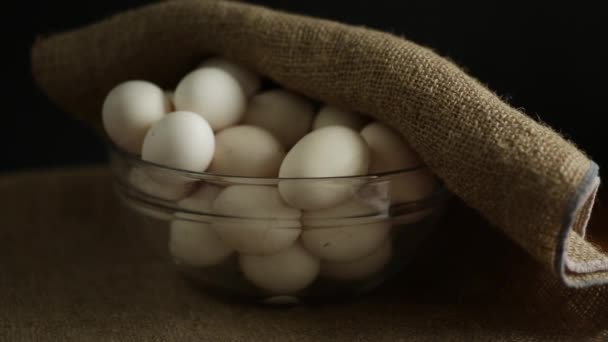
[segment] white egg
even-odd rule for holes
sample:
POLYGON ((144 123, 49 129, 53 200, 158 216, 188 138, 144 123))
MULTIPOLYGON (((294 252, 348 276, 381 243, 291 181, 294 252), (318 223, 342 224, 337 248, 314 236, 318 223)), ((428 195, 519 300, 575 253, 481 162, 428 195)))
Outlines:
MULTIPOLYGON (((300 140, 288 153, 281 166, 279 173, 280 178, 344 177, 348 176, 365 175, 368 170, 370 155, 368 146, 358 133, 348 128, 340 126, 330 126, 313 131, 300 140)), ((334 206, 354 195, 360 185, 357 180, 341 179, 327 179, 325 180, 284 180, 279 183, 279 190, 285 201, 295 207, 307 210, 315 210, 334 206)))
POLYGON ((217 215, 225 216, 214 218, 213 227, 227 243, 235 249, 244 254, 263 255, 274 254, 286 249, 294 243, 301 233, 300 210, 289 207, 281 198, 276 188, 271 186, 239 185, 233 185, 223 190, 213 203, 213 211, 217 215))
POLYGON ((247 96, 251 96, 259 90, 261 86, 261 80, 259 76, 245 67, 231 61, 219 58, 210 58, 202 63, 200 67, 203 68, 218 68, 228 73, 238 81, 247 96))
MULTIPOLYGON (((213 184, 205 183, 199 187, 196 191, 189 196, 179 201, 178 205, 180 208, 194 212, 198 215, 205 215, 213 213, 213 203, 223 188, 213 184)), ((179 213, 180 217, 189 218, 195 220, 199 219, 199 217, 185 213, 179 213)))
POLYGON ((378 273, 382 270, 389 261, 392 255, 392 244, 390 239, 386 239, 377 249, 370 254, 360 259, 349 262, 345 262, 323 261, 321 264, 321 274, 326 277, 341 280, 354 280, 366 278, 378 273))
POLYGON ((421 168, 423 169, 414 170, 396 174, 391 176, 389 184, 392 203, 409 203, 419 201, 430 197, 438 187, 438 180, 427 168, 421 168))
POLYGON ((133 154, 140 154, 144 137, 151 126, 156 122, 163 118, 164 115, 170 111, 170 104, 168 99, 162 89, 152 83, 144 81, 128 81, 117 86, 110 91, 103 104, 102 113, 102 119, 104 128, 110 139, 119 147, 133 154))
POLYGON ((343 262, 356 260, 368 255, 378 248, 388 236, 391 226, 388 216, 388 212, 378 212, 376 208, 359 201, 351 200, 336 207, 317 211, 308 211, 303 213, 302 218, 304 229, 301 238, 303 246, 314 255, 322 259, 343 262))
POLYGON ((245 111, 247 100, 246 95, 238 81, 230 73, 218 68, 202 68, 194 71, 187 75, 178 85, 175 92, 174 98, 176 109, 180 111, 189 111, 197 113, 207 120, 214 131, 217 131, 235 124, 241 120, 245 111))
POLYGON ((293 294, 305 288, 314 282, 319 272, 320 266, 319 260, 310 254, 298 244, 294 244, 288 249, 278 254, 266 256, 240 255, 240 266, 245 276, 255 285, 274 294, 284 295, 293 294))
POLYGON ((422 165, 420 158, 399 133, 385 125, 378 122, 373 122, 362 129, 361 134, 371 150, 371 160, 369 173, 379 173, 410 168, 422 165))
POLYGON ((347 201, 343 202, 336 206, 324 209, 302 212, 301 221, 304 227, 309 227, 336 226, 376 222, 380 219, 385 219, 389 217, 390 204, 387 200, 380 205, 372 201, 369 203, 361 199, 352 199, 347 201))
MULTIPOLYGON (((142 159, 147 161, 166 166, 183 170, 195 172, 202 172, 206 170, 211 162, 215 148, 215 142, 213 132, 210 126, 202 117, 195 113, 181 111, 168 114, 164 118, 153 125, 145 137, 142 152, 142 159)), ((155 175, 150 176, 157 178, 155 175)))
MULTIPOLYGON (((380 123, 376 122, 368 125, 361 131, 361 134, 368 144, 371 151, 371 156, 370 173, 379 173, 413 168, 424 165, 417 154, 401 136, 394 130, 380 123)), ((391 197, 394 203, 403 203, 421 200, 430 196, 437 187, 437 179, 426 167, 421 169, 399 173, 391 176, 389 185, 391 197)))
POLYGON ((172 201, 176 201, 185 197, 192 192, 195 184, 187 182, 175 183, 167 183, 159 181, 155 178, 151 177, 150 172, 140 168, 133 168, 129 173, 128 182, 136 189, 148 195, 161 199, 172 201))
POLYGON ((228 128, 223 130, 216 135, 216 147, 214 157, 208 171, 215 174, 249 177, 277 177, 280 166, 285 156, 285 151, 281 143, 271 134, 265 130, 255 126, 242 125, 228 128))
POLYGON ((347 127, 357 131, 361 129, 366 122, 367 118, 359 114, 341 109, 330 105, 326 105, 321 108, 313 123, 313 130, 328 126, 338 125, 347 127))
POLYGON ((272 134, 288 149, 311 130, 312 123, 314 116, 314 105, 309 100, 302 96, 285 90, 271 90, 257 95, 252 98, 250 102, 244 117, 243 123, 264 128, 272 134))
POLYGON ((232 254, 233 250, 223 242, 216 232, 206 223, 184 220, 175 220, 171 222, 170 231, 169 249, 171 254, 178 263, 185 264, 190 266, 205 267, 215 265, 220 263, 232 254))
POLYGON ((381 244, 388 234, 390 230, 390 223, 382 222, 384 223, 374 223, 326 228, 306 228, 302 234, 301 240, 306 249, 316 256, 325 260, 338 261, 352 261, 364 257, 370 253, 381 244))

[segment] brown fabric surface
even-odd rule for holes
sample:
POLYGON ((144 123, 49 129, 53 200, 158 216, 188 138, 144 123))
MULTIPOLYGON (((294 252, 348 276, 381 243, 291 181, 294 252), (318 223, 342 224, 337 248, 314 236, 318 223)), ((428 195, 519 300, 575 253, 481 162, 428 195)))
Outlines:
MULTIPOLYGON (((119 202, 110 185, 110 177, 104 166, 0 175, 0 204, 3 210, 3 223, 0 229, 0 341, 164 341, 559 341, 605 341, 608 337, 608 286, 576 290, 567 288, 483 222, 476 214, 454 202, 440 228, 420 250, 420 254, 400 276, 371 294, 349 303, 275 309, 223 301, 200 292, 176 274, 170 266, 150 253, 139 238, 127 232, 119 210, 119 202)), ((596 211, 591 225, 608 223, 608 207, 604 206, 596 211)))
POLYGON ((39 40, 33 48, 33 69, 36 79, 49 96, 67 111, 99 127, 101 103, 109 90, 120 82, 131 79, 147 79, 168 87, 172 86, 207 55, 220 54, 244 64, 283 85, 313 98, 370 114, 400 130, 431 168, 446 183, 447 187, 545 265, 554 269, 567 285, 580 287, 608 282, 606 251, 594 248, 587 240, 568 241, 573 238, 573 226, 581 237, 585 236, 586 219, 594 203, 594 194, 599 184, 597 167, 581 152, 554 132, 501 101, 498 97, 453 64, 430 50, 398 37, 364 28, 278 12, 259 7, 233 2, 184 0, 164 2, 121 14, 91 26, 39 40), (593 272, 585 266, 595 264, 593 272))

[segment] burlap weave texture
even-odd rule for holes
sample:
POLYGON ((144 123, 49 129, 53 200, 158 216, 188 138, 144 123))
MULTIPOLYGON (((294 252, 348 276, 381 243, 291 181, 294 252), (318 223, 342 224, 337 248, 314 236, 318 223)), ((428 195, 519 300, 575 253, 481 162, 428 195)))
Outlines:
POLYGON ((49 96, 65 110, 99 126, 101 104, 106 93, 118 83, 130 79, 145 79, 170 87, 206 56, 217 54, 236 60, 282 85, 318 100, 366 113, 397 128, 410 142, 433 171, 444 181, 448 188, 541 262, 555 271, 570 286, 581 287, 608 282, 608 264, 605 251, 586 240, 586 220, 592 208, 599 181, 597 166, 578 149, 549 128, 536 122, 506 103, 455 65, 429 49, 390 34, 318 19, 284 13, 241 3, 217 1, 184 0, 159 3, 131 11, 74 31, 55 35, 39 40, 33 48, 33 69, 36 79, 49 96))

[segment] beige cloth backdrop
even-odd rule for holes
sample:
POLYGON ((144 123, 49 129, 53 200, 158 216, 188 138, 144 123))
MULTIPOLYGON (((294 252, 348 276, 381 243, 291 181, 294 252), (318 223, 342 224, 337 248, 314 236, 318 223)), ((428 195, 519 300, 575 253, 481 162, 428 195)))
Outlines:
MULTIPOLYGON (((488 227, 474 212, 454 203, 437 232, 430 238, 407 270, 398 278, 369 295, 351 303, 274 309, 222 301, 201 293, 180 277, 164 262, 150 253, 136 236, 128 234, 105 167, 88 167, 0 175, 0 204, 4 218, 0 230, 0 341, 127 341, 185 342, 190 341, 584 341, 606 341, 608 337, 608 286, 579 290, 567 289, 517 247, 503 238, 501 233, 488 227)), ((597 209, 591 225, 608 223, 608 206, 597 209)))

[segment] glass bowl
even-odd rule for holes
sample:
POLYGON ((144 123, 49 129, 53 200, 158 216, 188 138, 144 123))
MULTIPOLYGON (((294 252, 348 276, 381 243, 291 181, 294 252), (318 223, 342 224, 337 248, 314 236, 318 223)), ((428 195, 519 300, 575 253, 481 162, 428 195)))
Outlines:
POLYGON ((150 163, 110 146, 110 164, 115 189, 125 208, 125 223, 139 241, 144 241, 181 273, 207 292, 249 301, 271 304, 285 304, 346 299, 369 292, 404 268, 420 244, 433 231, 449 194, 425 166, 380 174, 350 177, 293 179, 236 177, 184 171, 150 163), (318 207, 297 208, 301 196, 318 207))

